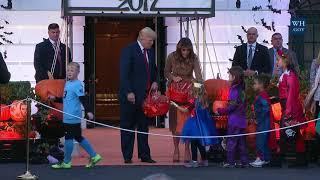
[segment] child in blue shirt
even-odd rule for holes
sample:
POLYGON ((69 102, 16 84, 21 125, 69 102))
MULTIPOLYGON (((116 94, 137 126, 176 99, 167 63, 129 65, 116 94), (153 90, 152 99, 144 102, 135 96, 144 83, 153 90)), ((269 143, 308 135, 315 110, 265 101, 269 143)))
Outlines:
MULTIPOLYGON (((51 167, 57 169, 68 169, 72 167, 71 159, 71 155, 73 151, 74 139, 79 142, 80 146, 90 155, 90 160, 86 167, 89 168, 93 167, 103 158, 98 154, 96 153, 90 144, 89 141, 82 136, 81 123, 81 119, 75 117, 82 117, 82 112, 81 103, 85 108, 85 110, 88 110, 87 104, 85 100, 85 96, 84 89, 82 82, 78 80, 78 76, 80 69, 79 63, 72 62, 67 65, 67 76, 68 80, 65 85, 64 89, 63 106, 63 110, 65 114, 63 116, 63 121, 65 133, 64 159, 62 163, 56 164, 51 167), (67 115, 69 114, 74 116, 67 115)), ((63 99, 58 97, 49 96, 49 99, 55 101, 60 101, 63 99)), ((86 111, 86 115, 87 115, 89 119, 93 119, 93 115, 91 111, 86 111)))

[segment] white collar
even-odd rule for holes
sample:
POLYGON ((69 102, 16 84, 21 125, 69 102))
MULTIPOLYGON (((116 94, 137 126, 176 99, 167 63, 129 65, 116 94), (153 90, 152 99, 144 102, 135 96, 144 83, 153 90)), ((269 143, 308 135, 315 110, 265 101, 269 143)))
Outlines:
POLYGON ((139 40, 137 40, 139 46, 142 51, 143 53, 144 51, 144 49, 146 48, 144 48, 139 40))
POLYGON ((283 82, 282 81, 284 75, 289 75, 290 74, 290 70, 285 70, 287 71, 284 71, 281 75, 279 79, 279 82, 283 82))
POLYGON ((54 45, 56 42, 52 40, 49 38, 48 38, 50 42, 54 45))
POLYGON ((247 46, 248 48, 251 44, 252 46, 254 48, 255 48, 257 43, 255 41, 254 43, 250 44, 248 43, 247 42, 247 46))

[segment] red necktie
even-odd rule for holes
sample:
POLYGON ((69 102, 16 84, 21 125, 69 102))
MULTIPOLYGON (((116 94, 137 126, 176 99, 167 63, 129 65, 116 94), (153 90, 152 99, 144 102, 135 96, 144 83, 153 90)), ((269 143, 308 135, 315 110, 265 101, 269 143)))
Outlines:
POLYGON ((147 49, 144 49, 144 60, 146 68, 147 76, 147 80, 146 87, 148 91, 150 88, 150 78, 149 65, 147 57, 147 49))

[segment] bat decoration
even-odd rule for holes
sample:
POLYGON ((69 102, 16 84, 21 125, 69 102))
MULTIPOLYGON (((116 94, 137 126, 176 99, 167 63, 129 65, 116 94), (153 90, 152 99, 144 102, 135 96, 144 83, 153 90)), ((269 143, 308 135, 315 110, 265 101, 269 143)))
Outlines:
POLYGON ((237 9, 241 8, 241 2, 242 1, 238 0, 236 2, 236 8, 239 8, 237 9))
POLYGON ((3 29, 4 27, 5 26, 0 26, 0 29, 3 29))
POLYGON ((263 43, 269 44, 269 42, 267 40, 263 40, 263 43))
POLYGON ((4 32, 4 34, 8 35, 12 35, 14 33, 12 32, 4 32))
POLYGON ((4 9, 12 9, 12 0, 7 0, 7 5, 6 6, 2 5, 0 6, 4 9))
MULTIPOLYGON (((228 60, 232 62, 234 60, 230 58, 228 60)), ((236 48, 236 47, 235 46, 235 48, 236 48)))
POLYGON ((7 38, 2 38, 3 41, 9 44, 13 44, 13 42, 12 41, 5 39, 7 38))
POLYGON ((262 10, 262 6, 254 6, 253 8, 252 6, 252 11, 255 11, 262 10))
POLYGON ((272 29, 275 33, 276 30, 275 27, 275 23, 276 22, 272 21, 272 29))
POLYGON ((247 33, 247 31, 244 26, 241 26, 242 30, 246 33, 247 33))
POLYGON ((240 41, 242 45, 243 43, 244 45, 244 39, 243 41, 242 36, 238 35, 237 36, 240 41))
POLYGON ((262 26, 269 30, 271 30, 271 26, 268 26, 264 19, 265 18, 261 19, 262 26))
POLYGON ((267 5, 267 6, 269 9, 270 10, 274 13, 276 13, 281 14, 281 10, 279 10, 272 7, 274 6, 270 5, 267 5))

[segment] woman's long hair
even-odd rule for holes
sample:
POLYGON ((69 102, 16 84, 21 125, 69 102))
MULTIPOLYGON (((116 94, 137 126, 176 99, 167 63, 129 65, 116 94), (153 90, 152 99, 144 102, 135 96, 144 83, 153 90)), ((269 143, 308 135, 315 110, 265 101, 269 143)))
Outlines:
POLYGON ((192 43, 190 39, 185 37, 186 38, 181 38, 178 43, 176 47, 176 54, 175 52, 176 57, 175 57, 178 61, 182 63, 182 62, 188 64, 193 64, 195 59, 196 59, 196 56, 194 52, 192 43), (188 57, 186 58, 183 57, 181 53, 181 50, 184 48, 189 49, 190 52, 188 57))
POLYGON ((203 108, 207 108, 209 103, 208 100, 208 96, 204 86, 204 84, 203 84, 199 87, 193 87, 192 90, 192 96, 196 97, 200 103, 203 108))
POLYGON ((244 86, 244 73, 243 69, 239 66, 234 66, 229 69, 229 73, 233 76, 234 76, 235 79, 233 80, 232 85, 240 84, 243 88, 244 86))
POLYGON ((295 67, 293 61, 292 57, 288 52, 287 54, 285 53, 282 54, 278 55, 280 54, 276 55, 283 60, 282 61, 286 66, 287 70, 291 71, 295 73, 296 73, 295 67))

